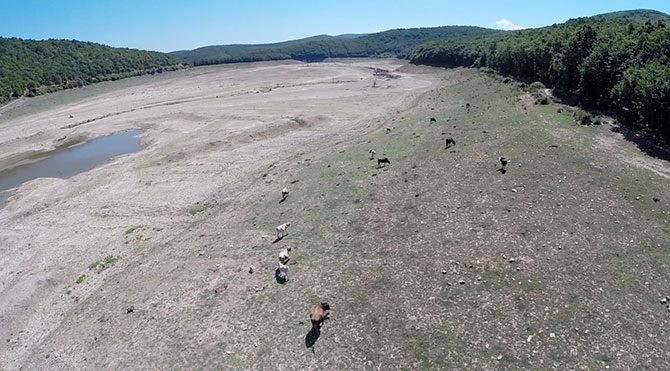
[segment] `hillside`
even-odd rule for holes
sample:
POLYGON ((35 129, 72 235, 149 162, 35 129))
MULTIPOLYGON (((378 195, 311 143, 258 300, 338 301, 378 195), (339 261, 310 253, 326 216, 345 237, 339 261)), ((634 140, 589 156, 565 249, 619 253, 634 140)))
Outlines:
POLYGON ((32 96, 65 88, 76 87, 91 83, 147 73, 159 73, 166 69, 172 69, 181 63, 175 58, 163 53, 111 47, 94 43, 69 40, 54 40, 38 41, 13 38, 0 38, 0 104, 21 96, 32 96))
POLYGON ((466 66, 491 68, 502 74, 515 77, 529 82, 538 81, 553 89, 555 94, 570 99, 586 108, 614 112, 627 122, 633 122, 655 134, 670 140, 670 127, 667 122, 670 111, 670 16, 654 11, 636 10, 627 12, 619 12, 571 20, 563 24, 542 28, 465 39, 430 42, 416 47, 409 56, 412 63, 439 66, 466 66))
POLYGON ((620 11, 601 14, 591 17, 592 19, 599 20, 609 20, 641 22, 643 23, 647 21, 655 21, 670 22, 670 17, 669 15, 658 11, 646 9, 638 9, 636 10, 620 11))
POLYGON ((459 37, 493 34, 500 31, 478 27, 464 26, 445 26, 443 27, 403 29, 391 30, 372 34, 331 36, 323 35, 310 38, 270 44, 209 46, 188 51, 176 51, 169 54, 181 59, 185 62, 198 65, 269 60, 294 59, 307 61, 322 60, 326 58, 347 57, 375 57, 379 56, 404 58, 411 48, 426 41, 459 37))
MULTIPOLYGON (((264 63, 189 69, 133 83, 98 84, 105 92, 4 121, 0 128, 0 160, 23 155, 35 157, 34 149, 47 149, 67 138, 95 137, 139 128, 144 150, 116 158, 94 170, 66 179, 36 179, 13 191, 0 213, 0 295, 0 370, 167 369, 416 370, 669 370, 670 282, 670 163, 646 156, 608 126, 576 126, 569 111, 552 104, 534 105, 517 86, 469 69, 413 67, 400 60, 366 59, 308 66, 297 63, 264 63), (332 305, 331 318, 315 334, 308 313, 317 301, 332 305), (288 282, 279 283, 275 276, 279 251, 291 247, 288 282), (288 236, 274 242, 276 225, 291 222, 288 236), (382 166, 368 158, 370 148, 392 163, 382 166), (399 78, 378 80, 373 69, 393 71, 399 78), (505 172, 501 171, 498 155, 510 159, 505 172), (453 137, 457 144, 445 149, 446 137, 453 137), (280 197, 283 186, 291 191, 285 201, 280 197)), ((80 89, 52 95, 78 94, 80 89)), ((40 98, 25 103, 40 106, 40 98)))

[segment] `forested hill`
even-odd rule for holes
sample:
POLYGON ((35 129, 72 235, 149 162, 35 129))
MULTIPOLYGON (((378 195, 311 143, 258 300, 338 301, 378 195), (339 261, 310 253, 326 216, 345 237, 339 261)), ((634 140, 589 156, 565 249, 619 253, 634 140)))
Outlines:
POLYGON ((637 10, 635 11, 610 13, 588 18, 575 19, 562 24, 542 28, 476 37, 429 42, 414 48, 409 57, 412 63, 440 66, 466 66, 491 68, 504 75, 512 76, 529 82, 538 81, 553 89, 555 94, 576 99, 577 103, 587 108, 611 111, 670 140, 670 16, 656 11, 637 10))
POLYGON ((163 53, 111 47, 95 43, 64 40, 33 41, 14 38, 0 38, 0 104, 17 97, 37 95, 43 93, 105 80, 110 80, 147 73, 159 73, 166 69, 174 69, 181 63, 178 59, 163 53))
POLYGON ((170 54, 194 65, 199 65, 270 60, 294 59, 305 61, 318 61, 327 58, 362 57, 406 57, 412 47, 427 41, 433 40, 492 34, 500 31, 478 27, 464 26, 444 26, 444 27, 397 29, 372 34, 331 36, 323 35, 305 39, 270 44, 209 46, 188 51, 177 51, 170 54))

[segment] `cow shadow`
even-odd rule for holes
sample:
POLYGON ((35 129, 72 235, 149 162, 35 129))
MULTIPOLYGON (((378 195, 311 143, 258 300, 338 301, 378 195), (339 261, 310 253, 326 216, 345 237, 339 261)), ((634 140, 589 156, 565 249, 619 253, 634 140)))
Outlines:
POLYGON ((305 337, 305 344, 306 348, 311 348, 314 353, 314 349, 313 347, 320 336, 320 331, 316 327, 312 327, 305 337))

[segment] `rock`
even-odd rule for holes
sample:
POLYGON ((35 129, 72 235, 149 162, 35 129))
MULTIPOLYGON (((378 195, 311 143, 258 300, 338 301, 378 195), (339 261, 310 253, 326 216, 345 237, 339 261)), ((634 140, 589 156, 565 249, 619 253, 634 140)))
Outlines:
POLYGON ((515 262, 515 258, 511 257, 509 260, 509 263, 514 263, 515 262))
POLYGON ((252 265, 250 265, 249 269, 249 273, 252 274, 254 273, 254 266, 252 265))
POLYGON ((555 333, 551 333, 549 334, 550 338, 554 338, 555 337, 555 333))
POLYGON ((518 192, 517 189, 513 188, 511 191, 515 193, 518 192))
POLYGON ((667 298, 663 298, 660 300, 661 304, 666 304, 668 302, 667 298))
POLYGON ((501 355, 499 355, 495 358, 499 361, 502 360, 503 356, 501 355))
POLYGON ((461 279, 461 281, 460 279, 458 283, 461 285, 465 284, 465 281, 461 279))
POLYGON ((635 198, 636 200, 640 200, 641 197, 640 196, 636 196, 635 198))
POLYGON ((447 271, 448 270, 444 269, 440 272, 442 272, 442 274, 446 275, 447 273, 447 271))
POLYGON ((201 250, 198 252, 198 256, 200 256, 204 255, 204 251, 201 250))

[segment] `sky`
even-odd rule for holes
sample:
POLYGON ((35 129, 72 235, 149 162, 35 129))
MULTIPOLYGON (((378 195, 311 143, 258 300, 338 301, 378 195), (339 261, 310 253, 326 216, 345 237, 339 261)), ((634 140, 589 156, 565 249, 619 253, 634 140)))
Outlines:
POLYGON ((322 34, 368 33, 397 28, 428 27, 450 25, 469 25, 502 29, 514 29, 528 27, 539 27, 563 22, 571 18, 629 9, 653 9, 670 14, 670 0, 638 0, 634 1, 612 0, 513 1, 493 0, 370 0, 283 0, 186 0, 0 0, 0 36, 30 39, 72 39, 95 42, 117 47, 126 47, 167 52, 211 45, 276 42, 322 34))

